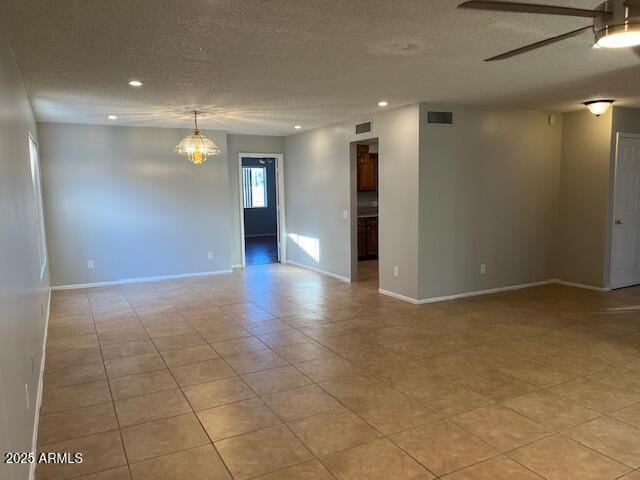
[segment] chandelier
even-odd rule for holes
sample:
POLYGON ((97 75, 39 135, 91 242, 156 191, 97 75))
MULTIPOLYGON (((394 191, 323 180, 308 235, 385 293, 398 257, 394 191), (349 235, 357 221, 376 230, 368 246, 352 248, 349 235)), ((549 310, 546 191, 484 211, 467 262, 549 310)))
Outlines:
POLYGON ((204 163, 209 155, 216 155, 220 153, 219 147, 212 141, 206 137, 200 134, 200 130, 198 129, 197 118, 198 112, 194 110, 194 129, 193 134, 187 136, 175 147, 175 152, 186 157, 194 164, 200 164, 204 163))

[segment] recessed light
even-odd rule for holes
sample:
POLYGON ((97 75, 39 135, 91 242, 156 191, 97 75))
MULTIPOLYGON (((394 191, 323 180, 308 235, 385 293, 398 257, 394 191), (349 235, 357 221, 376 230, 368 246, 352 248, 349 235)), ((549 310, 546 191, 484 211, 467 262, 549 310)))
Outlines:
POLYGON ((128 82, 129 85, 133 87, 140 87, 144 84, 141 81, 137 80, 132 80, 128 82))
POLYGON ((115 115, 108 115, 108 119, 111 120, 116 120, 118 117, 115 115))
POLYGON ((299 130, 300 129, 303 127, 300 125, 295 125, 294 128, 295 129, 299 130))
POLYGON ((384 100, 380 101, 378 103, 379 108, 380 107, 384 107, 388 106, 388 102, 384 100))

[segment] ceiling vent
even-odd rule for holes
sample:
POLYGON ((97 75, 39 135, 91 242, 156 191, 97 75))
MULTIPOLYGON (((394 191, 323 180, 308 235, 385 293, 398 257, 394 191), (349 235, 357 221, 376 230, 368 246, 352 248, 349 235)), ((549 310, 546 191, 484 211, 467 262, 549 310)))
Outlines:
POLYGON ((427 124, 438 124, 453 125, 453 113, 451 112, 427 111, 427 124))
POLYGON ((371 132, 372 128, 372 126, 371 122, 365 122, 367 123, 356 124, 355 129, 355 133, 357 134, 361 134, 371 132))

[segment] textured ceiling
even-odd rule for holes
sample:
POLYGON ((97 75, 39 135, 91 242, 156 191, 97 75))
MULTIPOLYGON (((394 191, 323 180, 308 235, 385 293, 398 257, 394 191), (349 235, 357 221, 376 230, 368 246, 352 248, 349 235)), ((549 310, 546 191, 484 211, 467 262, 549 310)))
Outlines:
MULTIPOLYGON (((490 13, 456 9, 456 0, 0 0, 0 15, 40 121, 157 126, 189 126, 189 109, 204 110, 201 125, 240 133, 291 134, 295 123, 307 129, 336 122, 375 110, 378 99, 388 99, 390 107, 423 101, 570 110, 592 96, 616 97, 623 105, 640 106, 640 57, 630 50, 611 51, 590 48, 593 39, 588 33, 541 50, 501 62, 483 63, 483 58, 588 24, 590 20, 514 13, 490 13), (128 79, 142 79, 144 86, 138 89, 127 86, 128 79), (118 114, 118 121, 107 121, 107 114, 118 114)), ((556 3, 585 8, 595 7, 600 0, 537 0, 537 3, 556 3)))

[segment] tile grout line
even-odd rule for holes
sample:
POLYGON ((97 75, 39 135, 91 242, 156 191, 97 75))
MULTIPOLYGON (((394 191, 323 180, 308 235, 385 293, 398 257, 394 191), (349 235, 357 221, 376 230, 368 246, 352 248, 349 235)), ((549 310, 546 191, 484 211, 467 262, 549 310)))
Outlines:
POLYGON ((103 364, 103 369, 105 370, 106 382, 109 390, 109 394, 111 398, 111 406, 113 410, 116 420, 118 427, 118 432, 120 439, 124 456, 126 463, 126 467, 129 473, 129 477, 133 477, 129 466, 129 462, 128 455, 126 449, 119 416, 117 411, 115 407, 115 403, 111 386, 111 382, 109 381, 108 377, 104 363, 105 362, 103 353, 96 327, 93 306, 90 298, 88 294, 88 297, 94 329, 96 329, 96 334, 98 341, 99 349, 103 364))
MULTIPOLYGON (((162 360, 177 386, 180 391, 182 396, 185 400, 191 409, 193 415, 198 423, 198 424, 208 439, 209 443, 216 453, 222 464, 231 478, 234 478, 229 467, 215 445, 201 421, 185 394, 183 388, 175 377, 173 371, 167 366, 165 360, 160 353, 162 360)), ((191 325, 191 324, 185 317, 185 321, 191 325)), ((165 296, 160 292, 161 297, 165 296)), ((181 317, 183 317, 182 313, 179 313, 181 317)), ((172 454, 179 453, 177 452, 172 452, 172 454)))

